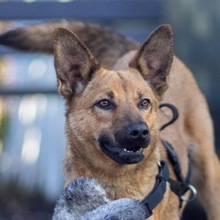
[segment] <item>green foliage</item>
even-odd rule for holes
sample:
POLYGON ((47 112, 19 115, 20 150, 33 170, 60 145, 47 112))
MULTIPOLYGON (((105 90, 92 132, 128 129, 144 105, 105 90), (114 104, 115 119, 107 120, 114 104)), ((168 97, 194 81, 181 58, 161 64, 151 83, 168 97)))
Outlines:
POLYGON ((8 130, 9 122, 9 115, 5 112, 1 115, 0 116, 0 139, 3 143, 5 137, 8 130))

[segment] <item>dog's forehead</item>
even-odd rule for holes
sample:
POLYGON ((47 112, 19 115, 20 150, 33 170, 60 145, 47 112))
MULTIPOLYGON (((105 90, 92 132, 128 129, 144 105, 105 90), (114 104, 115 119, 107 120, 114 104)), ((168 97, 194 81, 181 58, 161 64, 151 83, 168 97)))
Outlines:
MULTIPOLYGON (((110 92, 113 94, 123 94, 123 95, 131 93, 135 96, 139 95, 140 94, 152 94, 152 91, 148 84, 141 75, 136 71, 130 70, 120 71, 116 71, 102 70, 95 78, 92 83, 93 89, 97 92, 102 93, 106 93, 106 94, 110 92)), ((89 88, 90 90, 91 92, 91 88, 89 88)))
POLYGON ((149 92, 149 86, 147 82, 144 79, 139 72, 132 69, 126 69, 128 70, 120 71, 113 71, 112 74, 115 77, 113 78, 117 78, 118 83, 121 85, 124 90, 128 92, 129 91, 134 91, 132 92, 138 91, 149 92))
POLYGON ((146 89, 147 83, 141 75, 137 72, 133 70, 127 69, 129 70, 123 71, 117 71, 116 73, 120 79, 123 84, 123 86, 127 89, 131 88, 134 89, 146 89))

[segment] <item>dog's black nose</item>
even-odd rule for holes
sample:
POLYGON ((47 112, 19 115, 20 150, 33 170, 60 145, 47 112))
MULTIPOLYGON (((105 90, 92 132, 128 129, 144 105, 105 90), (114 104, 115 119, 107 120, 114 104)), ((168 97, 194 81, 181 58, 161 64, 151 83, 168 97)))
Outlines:
POLYGON ((149 131, 148 126, 144 123, 138 123, 130 125, 129 125, 127 129, 127 137, 133 141, 137 141, 140 142, 145 141, 149 133, 149 131))

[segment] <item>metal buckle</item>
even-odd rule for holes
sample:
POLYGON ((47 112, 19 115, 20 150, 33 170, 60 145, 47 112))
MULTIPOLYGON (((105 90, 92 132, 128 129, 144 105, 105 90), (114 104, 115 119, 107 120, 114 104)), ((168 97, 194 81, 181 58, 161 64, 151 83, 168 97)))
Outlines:
POLYGON ((197 191, 195 187, 194 186, 189 184, 187 187, 188 187, 187 191, 186 192, 190 191, 190 195, 189 198, 184 197, 184 195, 183 195, 180 197, 182 201, 188 202, 194 200, 195 199, 197 195, 197 191))

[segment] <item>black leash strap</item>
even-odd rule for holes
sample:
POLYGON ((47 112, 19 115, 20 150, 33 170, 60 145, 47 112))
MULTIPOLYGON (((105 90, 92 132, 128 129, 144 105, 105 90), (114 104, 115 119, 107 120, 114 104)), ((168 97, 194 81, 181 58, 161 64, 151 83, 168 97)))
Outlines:
POLYGON ((150 217, 153 213, 153 209, 161 202, 166 191, 166 184, 169 178, 169 170, 167 164, 163 161, 158 162, 159 172, 156 178, 156 182, 153 189, 141 202, 146 208, 146 218, 150 217))
POLYGON ((172 146, 169 142, 165 140, 161 140, 163 144, 167 151, 168 158, 172 165, 174 170, 174 172, 176 176, 178 181, 183 182, 185 182, 185 178, 183 177, 181 167, 179 158, 176 152, 172 146))
POLYGON ((167 151, 168 157, 173 167, 177 180, 172 180, 174 179, 169 178, 168 182, 170 183, 170 187, 173 193, 174 192, 179 198, 179 205, 180 209, 182 207, 182 203, 183 201, 188 202, 192 200, 196 197, 197 193, 197 190, 190 184, 191 172, 190 160, 191 160, 189 155, 189 164, 188 173, 185 179, 182 173, 180 161, 178 156, 176 152, 172 146, 168 141, 162 140, 161 140, 163 144, 167 151), (190 195, 189 198, 184 197, 184 196, 189 190, 190 191, 190 195))
POLYGON ((168 103, 162 103, 162 105, 161 103, 159 107, 160 109, 164 107, 165 107, 169 108, 172 112, 173 116, 171 120, 163 125, 162 127, 161 125, 160 131, 164 130, 165 128, 173 123, 178 119, 179 115, 177 108, 173 105, 168 103))
MULTIPOLYGON (((176 152, 172 146, 169 142, 165 140, 161 140, 163 144, 167 151, 168 158, 173 167, 177 180, 172 180, 174 179, 169 178, 168 182, 170 183, 170 187, 173 192, 179 197, 180 204, 179 207, 181 208, 182 206, 182 202, 185 201, 187 202, 192 200, 196 197, 197 193, 196 189, 190 184, 191 170, 191 164, 190 166, 191 159, 190 155, 188 155, 189 159, 189 167, 187 176, 185 179, 182 173, 181 164, 178 156, 176 152), (190 194, 189 198, 184 197, 184 195, 190 190, 190 194)), ((178 110, 174 105, 167 103, 162 103, 164 104, 160 104, 159 108, 167 107, 168 108, 172 111, 172 119, 168 122, 161 126, 160 131, 164 130, 165 128, 173 123, 178 119, 179 115, 178 110)))

